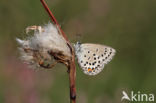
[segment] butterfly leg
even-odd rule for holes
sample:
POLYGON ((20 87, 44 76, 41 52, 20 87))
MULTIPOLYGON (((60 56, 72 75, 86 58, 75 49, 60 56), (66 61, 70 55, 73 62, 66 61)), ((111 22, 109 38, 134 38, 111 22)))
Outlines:
POLYGON ((32 26, 28 26, 26 29, 26 33, 28 33, 32 30, 37 31, 40 33, 44 32, 44 30, 41 26, 37 26, 36 25, 32 26))

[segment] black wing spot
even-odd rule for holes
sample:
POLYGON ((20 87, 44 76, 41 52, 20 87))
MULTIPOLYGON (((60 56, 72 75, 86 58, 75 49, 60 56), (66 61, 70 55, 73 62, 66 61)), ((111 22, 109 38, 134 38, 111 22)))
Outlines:
POLYGON ((90 53, 90 51, 87 52, 90 53))
POLYGON ((106 53, 103 54, 106 55, 106 53))
POLYGON ((103 57, 103 54, 100 55, 103 57))
POLYGON ((105 59, 103 59, 101 60, 105 61, 105 59))
POLYGON ((86 57, 86 55, 83 56, 86 57))
POLYGON ((94 57, 96 54, 93 54, 94 57))
POLYGON ((100 63, 100 61, 97 62, 100 63))
POLYGON ((95 65, 95 63, 92 63, 92 65, 95 65))
POLYGON ((111 51, 110 54, 112 53, 111 51))
POLYGON ((83 65, 86 66, 86 64, 83 65))
POLYGON ((88 64, 91 65, 91 63, 88 64))
POLYGON ((100 58, 99 56, 98 59, 100 58))
POLYGON ((104 58, 107 59, 107 57, 104 58))
POLYGON ((96 58, 93 59, 96 60, 96 58))
POLYGON ((88 62, 85 63, 88 64, 88 62))
POLYGON ((83 61, 80 62, 83 63, 83 61))

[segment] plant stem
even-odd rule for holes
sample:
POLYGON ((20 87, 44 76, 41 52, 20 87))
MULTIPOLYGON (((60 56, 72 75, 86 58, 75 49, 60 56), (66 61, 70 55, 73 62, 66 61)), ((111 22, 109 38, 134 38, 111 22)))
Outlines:
POLYGON ((70 90, 70 103, 76 103, 76 89, 75 84, 76 76, 76 72, 75 59, 75 55, 73 47, 72 48, 71 44, 68 39, 66 35, 61 28, 54 16, 48 7, 44 0, 40 0, 43 6, 47 12, 52 21, 58 28, 61 32, 61 34, 64 38, 66 40, 67 44, 71 51, 72 56, 69 62, 68 68, 69 72, 69 76, 70 90))
POLYGON ((76 103, 76 89, 75 85, 76 73, 75 60, 75 56, 73 53, 72 57, 72 61, 70 61, 69 72, 70 88, 70 102, 72 103, 76 103))
POLYGON ((57 25, 58 29, 61 31, 62 35, 65 39, 67 42, 68 40, 68 39, 66 35, 61 28, 59 24, 53 14, 48 7, 44 0, 40 0, 40 1, 47 12, 53 23, 57 25))

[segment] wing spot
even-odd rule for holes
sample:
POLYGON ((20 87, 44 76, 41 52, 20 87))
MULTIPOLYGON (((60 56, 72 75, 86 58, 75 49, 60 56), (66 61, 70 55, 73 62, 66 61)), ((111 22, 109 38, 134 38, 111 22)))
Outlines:
POLYGON ((96 54, 93 54, 94 57, 96 54))
POLYGON ((83 61, 80 62, 83 63, 83 61))
POLYGON ((96 58, 93 59, 96 60, 96 58))
POLYGON ((88 72, 92 72, 92 69, 90 68, 88 68, 88 72))
POLYGON ((90 51, 87 52, 90 53, 90 51))
POLYGON ((97 62, 100 63, 100 61, 97 62))
POLYGON ((86 57, 86 55, 83 56, 86 57))

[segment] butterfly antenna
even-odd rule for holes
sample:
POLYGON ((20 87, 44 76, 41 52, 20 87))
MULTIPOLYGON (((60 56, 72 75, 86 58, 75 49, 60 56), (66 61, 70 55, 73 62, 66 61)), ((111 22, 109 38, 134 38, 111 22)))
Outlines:
POLYGON ((40 0, 40 1, 47 12, 52 21, 58 28, 62 34, 62 35, 66 40, 67 42, 68 40, 68 39, 64 32, 61 28, 61 27, 57 21, 53 14, 50 10, 48 6, 45 2, 44 0, 40 0))
POLYGON ((82 37, 81 34, 76 34, 76 41, 79 43, 83 42, 81 41, 82 37))

